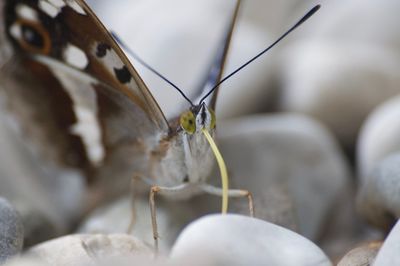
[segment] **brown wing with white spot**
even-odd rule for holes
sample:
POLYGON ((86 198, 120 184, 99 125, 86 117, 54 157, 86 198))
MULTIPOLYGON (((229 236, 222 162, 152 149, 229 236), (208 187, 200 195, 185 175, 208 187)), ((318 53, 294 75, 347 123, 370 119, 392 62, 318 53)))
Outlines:
POLYGON ((159 133, 167 133, 168 125, 160 109, 136 72, 97 19, 83 3, 74 1, 51 0, 7 0, 0 3, 1 17, 5 23, 0 24, 0 81, 2 94, 8 98, 7 107, 19 121, 23 134, 39 155, 56 167, 80 169, 89 180, 93 177, 103 177, 115 183, 119 180, 123 180, 122 187, 126 188, 127 180, 135 170, 139 172, 146 166, 146 138, 150 138, 159 133), (7 61, 2 58, 2 54, 7 54, 7 61))
POLYGON ((33 55, 49 57, 87 74, 118 91, 128 98, 143 110, 162 132, 168 130, 168 124, 161 110, 142 80, 114 40, 87 5, 83 1, 77 0, 21 0, 17 1, 6 1, 5 12, 6 28, 16 47, 20 48, 24 52, 33 55))

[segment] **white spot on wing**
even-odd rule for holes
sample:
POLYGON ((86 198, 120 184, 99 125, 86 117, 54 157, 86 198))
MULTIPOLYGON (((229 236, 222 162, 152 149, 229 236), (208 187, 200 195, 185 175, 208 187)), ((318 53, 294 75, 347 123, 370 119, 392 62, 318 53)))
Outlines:
POLYGON ((97 115, 98 111, 97 106, 97 99, 96 94, 92 86, 92 84, 96 82, 92 77, 56 61, 43 56, 35 56, 36 59, 48 66, 61 83, 71 98, 74 104, 73 109, 77 119, 77 123, 71 127, 71 133, 78 135, 83 141, 88 159, 95 165, 99 165, 105 157, 105 150, 101 140, 101 130, 97 115))
MULTIPOLYGON (((92 110, 84 106, 77 105, 76 97, 80 97, 80 95, 72 95, 75 105, 74 110, 78 123, 71 127, 71 131, 72 133, 81 137, 85 145, 88 157, 95 165, 101 162, 104 157, 104 150, 102 145, 100 141, 101 137, 98 123, 96 115, 97 115, 97 110, 92 110)), ((74 91, 70 93, 75 93, 74 91)), ((93 96, 95 97, 95 93, 93 96)))
POLYGON ((26 5, 22 4, 18 4, 16 7, 16 12, 19 18, 22 18, 26 20, 38 21, 38 16, 37 11, 26 5))
POLYGON ((19 25, 15 23, 13 24, 12 25, 9 30, 10 33, 15 39, 20 40, 22 36, 22 33, 20 25, 19 25))
POLYGON ((49 3, 56 7, 61 8, 65 6, 67 4, 63 1, 65 0, 47 0, 49 3))
POLYGON ((70 65, 80 69, 85 69, 88 64, 88 59, 84 51, 83 51, 77 47, 71 44, 68 44, 64 50, 63 53, 63 59, 70 65))
POLYGON ((87 15, 83 8, 75 1, 73 0, 66 0, 68 5, 69 6, 73 9, 78 13, 82 15, 87 15))
POLYGON ((39 7, 42 11, 48 15, 53 18, 57 16, 61 9, 55 6, 44 0, 39 0, 39 7))

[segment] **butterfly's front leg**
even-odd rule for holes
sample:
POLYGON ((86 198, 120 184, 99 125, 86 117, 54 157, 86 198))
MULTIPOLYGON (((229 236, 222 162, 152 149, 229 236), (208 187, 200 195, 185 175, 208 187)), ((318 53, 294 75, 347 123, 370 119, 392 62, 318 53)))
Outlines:
POLYGON ((191 184, 183 184, 176 186, 172 187, 152 186, 150 190, 149 200, 150 206, 152 225, 154 242, 155 244, 155 252, 158 253, 158 241, 159 237, 158 230, 156 213, 155 198, 157 194, 159 195, 172 196, 182 191, 187 189, 190 185, 191 184))
MULTIPOLYGON (((250 191, 246 190, 236 189, 229 189, 228 192, 228 196, 231 197, 247 197, 248 201, 249 212, 251 217, 254 217, 254 204, 253 197, 250 191)), ((223 192, 221 188, 212 186, 213 185, 205 184, 201 184, 200 187, 202 191, 209 194, 218 196, 222 197, 223 192)))

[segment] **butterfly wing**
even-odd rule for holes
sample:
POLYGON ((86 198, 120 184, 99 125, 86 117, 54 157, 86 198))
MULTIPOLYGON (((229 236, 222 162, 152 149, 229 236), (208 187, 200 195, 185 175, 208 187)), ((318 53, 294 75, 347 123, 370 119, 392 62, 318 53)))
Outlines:
POLYGON ((2 66, 1 81, 7 96, 12 100, 8 102, 10 108, 22 122, 24 132, 40 146, 44 147, 45 157, 53 159, 63 166, 76 167, 85 171, 87 176, 103 175, 114 176, 125 168, 127 176, 144 165, 143 160, 135 159, 139 153, 144 158, 146 149, 143 147, 146 139, 158 134, 167 133, 169 129, 166 119, 146 86, 113 39, 84 2, 71 0, 13 0, 3 2, 4 31, 1 39, 2 50, 10 43, 13 51, 11 59, 2 66))
POLYGON ((114 88, 123 94, 145 111, 156 125, 162 130, 166 130, 169 126, 162 112, 142 80, 111 36, 87 5, 81 0, 50 0, 24 1, 7 1, 6 12, 6 26, 17 47, 18 46, 34 55, 49 57, 81 71, 114 88))
MULTIPOLYGON (((215 56, 204 78, 197 91, 201 92, 202 97, 204 95, 218 83, 222 78, 230 45, 233 32, 237 20, 239 8, 240 8, 241 0, 237 0, 232 17, 229 23, 224 35, 218 48, 215 56)), ((215 110, 215 108, 218 92, 218 87, 212 94, 212 95, 205 100, 208 106, 215 110)))

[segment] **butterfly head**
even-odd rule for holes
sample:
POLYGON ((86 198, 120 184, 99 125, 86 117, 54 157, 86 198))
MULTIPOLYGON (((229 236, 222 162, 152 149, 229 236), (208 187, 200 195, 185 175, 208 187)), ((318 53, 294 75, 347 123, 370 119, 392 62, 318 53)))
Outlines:
POLYGON ((189 110, 181 114, 179 121, 180 122, 180 126, 184 131, 186 133, 190 135, 201 132, 202 128, 210 131, 214 129, 216 125, 216 119, 214 111, 210 109, 203 103, 199 105, 191 107, 189 110))

